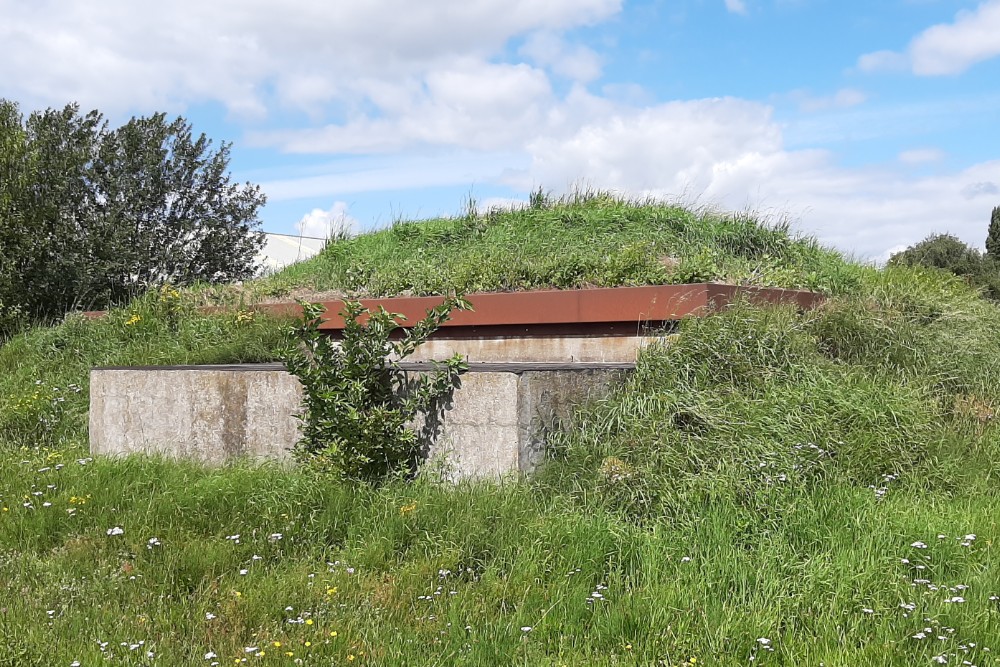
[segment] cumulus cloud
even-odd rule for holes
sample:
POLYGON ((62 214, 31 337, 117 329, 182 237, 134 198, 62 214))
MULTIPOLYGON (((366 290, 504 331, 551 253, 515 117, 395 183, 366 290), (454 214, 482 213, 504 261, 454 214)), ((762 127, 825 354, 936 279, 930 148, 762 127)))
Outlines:
POLYGON ((561 35, 550 32, 536 32, 527 39, 519 51, 537 64, 551 69, 554 73, 578 81, 587 82, 599 78, 602 68, 601 59, 595 51, 583 45, 569 45, 561 35))
POLYGON ((973 10, 964 10, 958 13, 953 22, 932 26, 913 38, 905 52, 880 51, 863 55, 859 58, 858 67, 863 71, 879 71, 908 68, 915 74, 922 76, 957 75, 978 63, 1000 56, 1000 0, 984 0, 973 10))
POLYGON ((530 183, 544 183, 556 187, 582 181, 626 192, 671 198, 682 194, 687 201, 732 209, 753 208, 794 219, 804 231, 817 235, 823 242, 858 253, 862 257, 877 258, 889 248, 913 243, 947 224, 948 230, 977 245, 993 204, 988 196, 1000 181, 1000 161, 982 163, 956 173, 913 178, 888 168, 848 169, 839 166, 827 151, 786 149, 780 128, 765 105, 732 98, 672 103, 644 109, 619 109, 615 115, 582 126, 566 139, 541 138, 529 145, 533 163, 512 184, 523 188, 530 183))
MULTIPOLYGON (((802 230, 816 235, 825 243, 856 252, 860 257, 879 258, 890 248, 914 243, 932 232, 948 231, 977 244, 995 198, 990 194, 1000 180, 1000 162, 986 162, 960 171, 919 177, 884 165, 877 168, 844 168, 826 151, 788 149, 783 126, 775 120, 769 105, 733 98, 691 100, 644 106, 611 101, 577 88, 561 101, 539 91, 547 101, 538 105, 540 120, 514 122, 496 133, 505 137, 494 149, 414 158, 387 156, 350 174, 335 172, 263 184, 272 199, 443 184, 495 183, 526 193, 540 185, 558 194, 580 184, 730 209, 753 208, 796 220, 802 230)), ((933 149, 917 149, 900 154, 900 162, 916 164, 940 157, 933 149)), ((402 115, 385 121, 385 136, 398 136, 413 120, 402 115)), ((489 125, 482 125, 471 136, 489 132, 489 125)), ((448 140, 449 135, 442 129, 434 141, 448 140)), ((302 140, 304 147, 317 139, 302 140)))
POLYGON ((444 145, 486 150, 497 149, 518 141, 527 128, 538 128, 548 124, 548 109, 555 101, 549 80, 544 71, 525 64, 495 64, 474 60, 461 60, 427 74, 421 79, 411 79, 394 86, 365 81, 360 86, 379 109, 377 113, 356 116, 346 123, 293 131, 261 131, 248 134, 248 141, 253 144, 276 146, 291 153, 372 153, 396 151, 412 145, 444 145))
MULTIPOLYGON (((350 159, 262 184, 272 200, 319 197, 328 202, 354 192, 479 183, 506 184, 524 193, 540 185, 557 190, 579 183, 735 208, 750 206, 787 213, 826 242, 872 257, 936 231, 950 231, 977 244, 1000 182, 1000 162, 986 162, 961 171, 916 178, 910 168, 844 169, 825 151, 788 149, 789 128, 776 122, 768 105, 730 98, 653 103, 641 89, 627 86, 594 95, 584 85, 600 76, 602 63, 596 53, 567 39, 567 30, 604 20, 619 11, 623 0, 478 0, 464 4, 394 0, 342 3, 293 0, 280 4, 257 0, 139 4, 122 0, 36 1, 0 0, 1 88, 30 107, 73 100, 107 110, 175 110, 205 102, 222 104, 238 116, 263 116, 280 107, 317 115, 316 127, 252 133, 254 143, 296 153, 353 155, 350 159), (519 38, 521 63, 502 61, 519 38), (553 86, 552 76, 570 80, 553 86)), ((990 0, 946 26, 936 26, 915 38, 906 54, 888 51, 862 56, 858 66, 869 71, 902 65, 926 74, 958 71, 990 56, 1000 29, 982 32, 980 23, 993 27, 1000 0, 990 0)), ((296 227, 302 234, 322 237, 339 228, 357 225, 344 202, 306 212, 296 227)), ((805 110, 838 110, 864 102, 864 92, 845 88, 828 96, 804 96, 798 103, 805 110)), ((868 108, 852 111, 871 132, 882 133, 910 118, 863 116, 868 108)), ((898 157, 909 165, 930 159, 912 150, 898 157)), ((729 12, 746 13, 744 0, 726 0, 729 12)), ((814 114, 812 132, 824 131, 822 114, 814 114)))
POLYGON ((125 0, 80 0, 76 2, 0 0, 0 42, 5 46, 0 65, 0 89, 28 104, 64 104, 68 99, 110 110, 176 109, 197 102, 220 102, 237 115, 263 115, 272 101, 309 110, 336 95, 346 98, 360 81, 398 80, 432 71, 457 57, 487 60, 499 53, 511 38, 539 31, 555 32, 600 21, 619 11, 622 0, 552 0, 541 4, 530 0, 483 0, 460 4, 439 0, 414 3, 401 0, 372 0, 364 2, 321 2, 297 0, 275 3, 264 0, 181 0, 159 3, 136 3, 125 0))
POLYGON ((347 202, 337 201, 327 210, 316 208, 303 216, 295 225, 296 231, 302 236, 321 239, 327 239, 336 237, 340 235, 355 235, 359 229, 359 222, 349 214, 347 202))

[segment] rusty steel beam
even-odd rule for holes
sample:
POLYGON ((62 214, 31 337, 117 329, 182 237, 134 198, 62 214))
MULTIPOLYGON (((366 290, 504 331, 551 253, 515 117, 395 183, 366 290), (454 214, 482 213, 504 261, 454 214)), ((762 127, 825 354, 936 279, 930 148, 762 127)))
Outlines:
MULTIPOLYGON (((498 293, 484 293, 468 295, 473 311, 455 311, 442 328, 464 329, 466 334, 483 335, 485 327, 496 333, 505 330, 508 334, 523 335, 534 329, 569 332, 578 327, 583 331, 610 327, 624 334, 635 334, 643 324, 658 325, 692 315, 703 315, 743 298, 758 304, 790 304, 804 310, 816 306, 823 297, 813 292, 707 283, 700 284, 498 293)), ((444 297, 400 297, 360 300, 367 309, 383 307, 388 311, 406 316, 403 327, 409 327, 424 317, 427 311, 443 302, 444 297)), ((320 330, 335 332, 343 329, 342 300, 321 302, 327 310, 320 330)), ((301 312, 294 303, 261 307, 275 314, 296 314, 301 312)))
MULTIPOLYGON (((741 299, 757 304, 788 304, 804 310, 814 307, 824 298, 816 292, 710 283, 699 284, 491 293, 476 293, 467 297, 473 307, 472 311, 455 311, 434 336, 445 338, 470 338, 488 336, 514 337, 547 335, 606 336, 636 335, 649 328, 657 328, 687 316, 702 316, 741 299)), ((360 300, 366 309, 382 308, 407 318, 401 323, 404 328, 411 327, 425 316, 428 310, 441 304, 445 296, 393 297, 360 300)), ((340 314, 344 306, 340 299, 320 302, 326 310, 320 329, 336 336, 344 329, 344 321, 340 314)), ((303 310, 296 302, 254 305, 255 310, 279 316, 299 316, 303 310)), ((207 307, 200 310, 211 313, 227 311, 222 307, 207 307)), ((87 312, 86 317, 101 317, 103 312, 87 312)))

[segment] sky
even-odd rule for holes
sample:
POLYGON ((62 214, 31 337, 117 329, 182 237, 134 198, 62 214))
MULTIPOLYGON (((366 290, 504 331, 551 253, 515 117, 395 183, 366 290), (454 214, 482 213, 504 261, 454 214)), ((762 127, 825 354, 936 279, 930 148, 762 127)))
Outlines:
POLYGON ((131 0, 0 0, 0 96, 20 103, 23 112, 78 102, 84 110, 99 109, 114 124, 159 111, 185 116, 198 132, 232 144, 230 168, 235 180, 259 183, 269 198, 261 216, 266 232, 321 235, 336 229, 367 230, 398 220, 457 214, 473 199, 480 208, 516 205, 538 188, 556 195, 579 189, 609 190, 636 197, 652 196, 698 208, 755 211, 768 220, 790 220, 794 228, 861 259, 878 261, 932 233, 951 233, 982 248, 992 208, 1000 204, 1000 0, 359 0, 351 3, 314 0, 166 0, 152 4, 131 0))

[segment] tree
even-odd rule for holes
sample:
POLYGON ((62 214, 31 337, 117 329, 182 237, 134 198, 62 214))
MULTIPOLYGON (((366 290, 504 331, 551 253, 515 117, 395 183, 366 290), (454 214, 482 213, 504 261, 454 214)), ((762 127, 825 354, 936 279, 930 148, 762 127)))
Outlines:
MULTIPOLYGON (((943 234, 931 236, 899 253, 893 255, 889 261, 890 265, 922 266, 946 270, 965 279, 968 283, 980 290, 983 296, 994 301, 1000 301, 1000 262, 988 254, 984 255, 952 235, 943 234)), ((997 220, 997 209, 994 209, 994 220, 997 220)))
POLYGON ((78 105, 32 113, 25 121, 15 103, 0 99, 0 304, 19 308, 34 317, 55 318, 74 308, 105 308, 165 282, 182 285, 197 281, 220 282, 249 278, 256 272, 255 257, 264 243, 257 212, 266 199, 258 186, 231 184, 228 169, 230 145, 222 142, 216 150, 204 134, 194 137, 190 123, 180 117, 168 122, 164 113, 133 119, 113 130, 97 110, 81 115, 78 105))
POLYGON ((995 261, 1000 261, 1000 205, 992 209, 991 219, 986 240, 986 254, 995 261))
POLYGON ((980 272, 982 267, 982 257, 977 250, 969 246, 953 235, 947 234, 934 234, 890 258, 889 263, 894 265, 921 266, 944 269, 956 274, 965 276, 974 275, 980 272))

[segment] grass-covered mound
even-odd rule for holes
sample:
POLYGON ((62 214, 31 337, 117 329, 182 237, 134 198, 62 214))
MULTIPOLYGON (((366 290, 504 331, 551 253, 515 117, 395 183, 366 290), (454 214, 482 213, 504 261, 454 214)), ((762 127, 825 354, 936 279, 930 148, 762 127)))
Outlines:
POLYGON ((376 296, 406 294, 440 294, 455 290, 467 292, 686 283, 715 281, 839 291, 855 284, 850 270, 840 256, 817 245, 814 240, 793 235, 786 223, 765 224, 750 214, 696 213, 683 208, 654 202, 631 201, 601 194, 554 201, 538 201, 533 207, 414 222, 399 222, 384 230, 331 243, 319 256, 291 267, 259 285, 262 291, 278 294, 306 287, 321 291, 332 290, 376 296))
POLYGON ((1000 448, 995 417, 1000 398, 1000 311, 953 277, 917 269, 879 270, 851 265, 824 250, 825 264, 851 281, 811 313, 737 306, 710 318, 685 320, 669 346, 645 353, 633 378, 616 395, 585 409, 557 441, 541 474, 523 483, 442 488, 420 480, 370 488, 344 485, 305 470, 239 465, 218 469, 154 460, 89 460, 85 454, 86 369, 91 365, 265 359, 278 345, 277 324, 243 312, 203 319, 156 294, 101 322, 74 320, 61 327, 35 330, 0 349, 0 439, 6 452, 0 472, 0 665, 231 664, 586 665, 852 665, 991 664, 1000 644, 1000 570, 995 569, 1000 448), (81 386, 53 412, 14 415, 12 392, 31 391, 41 387, 81 386))

